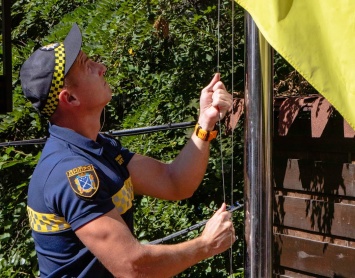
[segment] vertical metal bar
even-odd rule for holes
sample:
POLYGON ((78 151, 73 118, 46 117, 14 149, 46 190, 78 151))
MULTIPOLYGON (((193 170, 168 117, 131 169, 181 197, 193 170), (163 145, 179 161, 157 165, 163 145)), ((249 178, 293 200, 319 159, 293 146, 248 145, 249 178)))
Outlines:
POLYGON ((245 132, 244 173, 245 191, 244 195, 245 207, 245 277, 272 277, 272 247, 273 243, 272 222, 272 140, 273 114, 273 52, 271 48, 258 30, 251 16, 246 11, 245 16, 245 36, 246 40, 245 59, 245 132))
POLYGON ((2 8, 1 6, 2 16, 2 37, 3 59, 3 74, 0 78, 0 83, 1 81, 0 88, 1 88, 0 95, 0 113, 3 113, 12 111, 12 62, 11 39, 11 1, 5 0, 1 0, 2 8))

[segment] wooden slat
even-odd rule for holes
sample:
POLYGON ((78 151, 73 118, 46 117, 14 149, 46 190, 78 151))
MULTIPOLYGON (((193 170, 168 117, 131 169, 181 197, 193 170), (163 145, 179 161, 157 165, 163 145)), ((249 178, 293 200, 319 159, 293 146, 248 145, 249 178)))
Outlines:
POLYGON ((354 131, 344 124, 344 120, 336 110, 329 113, 329 107, 325 107, 325 113, 321 114, 313 109, 308 111, 306 106, 299 111, 299 115, 287 123, 288 133, 284 136, 280 136, 278 132, 280 123, 279 119, 283 114, 278 112, 275 101, 273 151, 273 174, 275 190, 274 215, 274 237, 275 241, 274 256, 274 277, 303 277, 355 277, 355 164, 355 144, 354 131))
POLYGON ((274 130, 275 136, 279 135, 281 136, 286 135, 279 131, 285 123, 288 127, 289 131, 286 136, 299 136, 312 138, 311 137, 316 134, 318 135, 315 138, 322 136, 319 138, 340 139, 345 137, 344 128, 344 120, 339 113, 335 110, 329 111, 329 108, 323 107, 328 111, 324 111, 323 115, 319 115, 318 107, 316 108, 316 112, 314 112, 314 108, 309 107, 309 110, 305 107, 299 111, 299 115, 291 122, 290 118, 284 119, 284 114, 289 115, 294 113, 298 109, 292 109, 290 105, 289 107, 293 111, 285 111, 281 113, 274 112, 274 130), (321 121, 322 129, 321 134, 317 134, 312 129, 316 128, 315 125, 320 124, 319 121, 321 121), (319 123, 312 123, 315 119, 317 114, 323 118, 316 121, 319 123), (332 117, 328 117, 331 113, 332 117))
POLYGON ((331 243, 340 246, 355 248, 355 239, 343 238, 341 238, 333 236, 325 236, 324 234, 316 233, 308 231, 296 229, 294 229, 291 227, 278 226, 274 226, 273 228, 273 232, 275 233, 288 235, 306 239, 310 240, 319 241, 325 243, 331 243))
POLYGON ((318 152, 333 153, 342 153, 355 152, 355 138, 348 138, 340 137, 342 138, 330 137, 312 138, 309 136, 284 136, 286 137, 279 136, 275 136, 273 142, 276 150, 281 151, 291 151, 289 150, 298 151, 318 152))
MULTIPOLYGON (((278 269, 274 269, 273 277, 276 278, 314 278, 314 275, 301 273, 296 270, 290 270, 286 268, 280 267, 276 268, 278 269)), ((317 278, 323 278, 319 275, 317 275, 317 278)))
POLYGON ((274 173, 275 185, 277 188, 281 188, 302 191, 306 191, 307 193, 330 194, 336 196, 340 196, 355 197, 355 164, 326 162, 316 162, 309 160, 287 159, 288 160, 275 159, 274 164, 274 173))
POLYGON ((341 247, 336 245, 284 235, 278 234, 274 234, 274 269, 278 270, 278 266, 284 267, 301 271, 315 275, 319 278, 319 275, 327 277, 354 277, 355 273, 355 265, 354 261, 355 255, 355 248, 341 247))
POLYGON ((355 153, 348 152, 348 153, 344 152, 340 153, 329 153, 324 151, 318 151, 303 149, 305 150, 292 150, 291 148, 287 150, 274 150, 273 155, 273 159, 312 159, 315 161, 330 161, 338 163, 353 163, 355 160, 355 153))
POLYGON ((351 239, 355 239, 355 205, 351 205, 339 203, 328 202, 308 199, 283 196, 276 196, 275 199, 276 200, 274 208, 274 225, 280 226, 291 227, 302 230, 320 233, 325 235, 351 239))

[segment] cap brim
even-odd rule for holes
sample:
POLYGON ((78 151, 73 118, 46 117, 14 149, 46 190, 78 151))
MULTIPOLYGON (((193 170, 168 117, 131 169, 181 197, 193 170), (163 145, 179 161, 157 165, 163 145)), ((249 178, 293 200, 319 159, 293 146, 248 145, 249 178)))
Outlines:
POLYGON ((75 22, 72 27, 70 31, 64 41, 65 53, 66 59, 65 66, 65 70, 64 74, 66 75, 70 69, 79 53, 80 50, 82 45, 82 36, 79 28, 77 24, 75 22))

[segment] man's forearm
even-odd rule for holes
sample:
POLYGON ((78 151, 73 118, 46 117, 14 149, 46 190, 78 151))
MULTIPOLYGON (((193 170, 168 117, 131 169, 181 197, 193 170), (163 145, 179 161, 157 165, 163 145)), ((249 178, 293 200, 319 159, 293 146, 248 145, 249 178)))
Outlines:
POLYGON ((139 259, 135 261, 136 265, 134 273, 141 275, 137 277, 170 277, 179 273, 201 261, 224 251, 234 243, 235 239, 235 234, 233 226, 230 220, 231 214, 226 211, 226 206, 224 203, 207 223, 203 232, 200 236, 192 240, 177 244, 171 245, 140 245, 142 248, 140 253, 139 251, 139 259))
POLYGON ((171 277, 181 272, 202 260, 211 256, 206 245, 200 237, 195 239, 174 245, 148 245, 144 246, 144 255, 138 260, 136 265, 138 272, 141 276, 138 277, 171 277))
POLYGON ((200 184, 205 174, 208 163, 210 151, 210 142, 202 140, 195 135, 197 134, 192 134, 191 138, 180 153, 176 158, 169 166, 170 167, 169 171, 175 186, 179 189, 180 192, 186 193, 181 195, 191 196, 200 184))

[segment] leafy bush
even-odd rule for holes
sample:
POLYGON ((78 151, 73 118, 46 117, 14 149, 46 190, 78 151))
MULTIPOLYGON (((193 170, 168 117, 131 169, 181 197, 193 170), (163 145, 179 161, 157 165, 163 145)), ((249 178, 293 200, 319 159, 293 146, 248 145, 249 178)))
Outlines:
MULTIPOLYGON (((215 1, 195 0, 191 1, 165 0, 138 1, 116 0, 86 0, 74 1, 52 0, 13 0, 12 12, 13 22, 13 62, 14 112, 0 116, 0 141, 22 140, 47 137, 47 123, 40 119, 23 96, 17 76, 21 65, 31 52, 42 45, 63 39, 73 23, 77 21, 83 32, 83 50, 93 58, 105 64, 108 69, 106 77, 114 92, 113 99, 105 110, 105 121, 103 131, 140 127, 197 120, 199 95, 202 88, 208 84, 217 68, 217 7, 215 1)), ((230 136, 224 135, 212 144, 210 163, 204 181, 192 198, 178 202, 169 202, 146 197, 136 198, 135 232, 139 240, 146 242, 159 238, 188 227, 210 217, 223 201, 222 178, 222 150, 227 202, 231 201, 231 185, 233 176, 234 200, 240 200, 243 195, 242 157, 243 151, 243 131, 241 123, 235 133, 232 147, 230 136), (234 157, 232 169, 232 153, 234 157)), ((26 214, 26 199, 27 185, 41 152, 42 144, 0 148, 0 227, 0 272, 2 277, 30 277, 38 275, 37 262, 26 214)), ((241 91, 243 86, 243 12, 237 7, 235 14, 235 57, 234 72, 231 72, 231 18, 230 1, 221 1, 220 40, 220 63, 219 68, 226 86, 231 90, 232 73, 237 81, 233 89, 241 91)), ((124 145, 133 151, 160 159, 167 162, 171 161, 185 144, 193 130, 175 130, 120 138, 124 145)), ((229 255, 227 251, 187 270, 179 277, 215 277, 226 276, 229 271, 229 255)), ((243 261, 243 212, 239 211, 233 215, 240 240, 233 247, 232 265, 235 276, 242 271, 243 261)), ((173 241, 186 240, 195 236, 201 231, 195 231, 173 241)))

